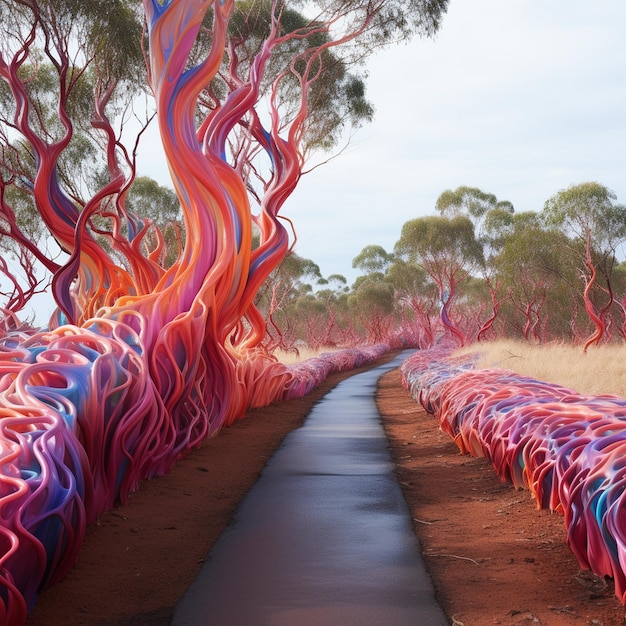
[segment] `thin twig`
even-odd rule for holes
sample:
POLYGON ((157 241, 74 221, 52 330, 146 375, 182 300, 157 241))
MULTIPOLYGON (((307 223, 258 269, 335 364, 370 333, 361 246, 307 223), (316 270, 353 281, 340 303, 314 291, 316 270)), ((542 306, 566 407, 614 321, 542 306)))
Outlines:
POLYGON ((470 561, 476 565, 480 565, 479 561, 476 560, 469 557, 451 554, 442 554, 428 553, 428 556, 433 556, 448 557, 453 558, 470 561))

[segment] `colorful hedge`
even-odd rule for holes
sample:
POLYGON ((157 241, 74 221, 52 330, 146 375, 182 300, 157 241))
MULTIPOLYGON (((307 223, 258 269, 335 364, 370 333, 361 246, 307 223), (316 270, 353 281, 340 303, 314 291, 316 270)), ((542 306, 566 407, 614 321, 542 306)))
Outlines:
POLYGON ((570 548, 582 566, 600 576, 609 576, 615 580, 615 594, 626 604, 626 399, 613 396, 585 396, 572 390, 499 369, 475 369, 476 356, 452 357, 446 348, 415 353, 402 365, 403 380, 410 393, 423 407, 437 418, 443 431, 452 437, 461 452, 486 457, 502 479, 510 480, 515 487, 530 489, 539 508, 548 508, 563 514, 570 548))

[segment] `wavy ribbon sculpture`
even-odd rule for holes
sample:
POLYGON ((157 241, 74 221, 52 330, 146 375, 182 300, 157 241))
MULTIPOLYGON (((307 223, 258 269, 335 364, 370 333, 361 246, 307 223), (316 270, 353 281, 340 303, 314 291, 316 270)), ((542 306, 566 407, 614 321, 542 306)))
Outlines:
POLYGON ((402 364, 403 380, 411 395, 439 420, 442 430, 452 437, 461 452, 485 457, 503 480, 510 480, 516 488, 530 489, 539 508, 548 508, 564 515, 568 544, 581 566, 600 576, 609 576, 615 581, 615 593, 622 603, 626 603, 626 437, 626 399, 613 396, 587 396, 559 386, 535 380, 502 369, 474 369, 475 357, 450 358, 448 349, 434 349, 415 354, 402 364))
MULTIPOLYGON (((22 624, 40 589, 61 579, 73 565, 83 540, 86 525, 95 521, 98 515, 137 488, 140 481, 167 472, 177 457, 222 426, 196 406, 197 420, 185 419, 182 413, 169 408, 151 374, 139 335, 123 323, 100 320, 80 327, 66 325, 53 331, 31 334, 9 333, 0 342, 0 621, 4 624, 22 624)), ((302 396, 334 372, 354 368, 379 358, 390 347, 382 344, 368 348, 327 353, 290 367, 275 364, 280 376, 268 379, 266 369, 242 368, 241 387, 260 385, 265 391, 255 397, 259 403, 302 396)))
MULTIPOLYGON (((43 222, 69 258, 62 267, 49 260, 23 236, 2 192, 0 209, 11 236, 54 273, 53 292, 59 308, 46 331, 22 329, 7 310, 0 335, 0 624, 23 624, 40 590, 63 577, 75 562, 87 524, 139 486, 140 480, 166 473, 181 455, 253 407, 305 394, 331 373, 373 361, 389 348, 385 345, 324 355, 288 368, 264 350, 265 326, 253 302, 257 290, 289 250, 288 235, 277 214, 299 179, 303 163, 298 148, 306 112, 308 71, 301 74, 303 96, 299 109, 285 132, 272 103, 269 130, 263 127, 255 110, 265 66, 275 46, 285 40, 276 22, 270 25, 267 39, 251 62, 246 80, 237 81, 233 72, 230 95, 198 124, 196 101, 220 69, 226 49, 226 29, 234 4, 233 0, 212 3, 205 0, 143 0, 150 44, 149 71, 164 149, 182 209, 186 238, 174 263, 166 269, 159 264, 164 242, 157 228, 156 247, 150 248, 149 223, 129 213, 123 204, 129 181, 119 160, 124 153, 103 111, 111 92, 100 91, 92 125, 103 132, 107 146, 110 180, 94 198, 79 208, 61 188, 56 163, 72 134, 62 102, 58 111, 67 133, 56 143, 45 143, 32 128, 27 90, 20 71, 32 39, 9 61, 0 56, 0 75, 10 87, 16 106, 14 127, 31 145, 37 172, 31 190, 43 222), (225 160, 227 138, 236 125, 244 135, 246 147, 254 143, 272 162, 257 215, 252 214, 243 164, 225 160), (210 49, 205 59, 190 67, 188 59, 209 8, 214 13, 210 49), (252 246, 253 221, 259 229, 260 243, 252 246)), ((324 44, 307 56, 311 64, 328 47, 324 44)))

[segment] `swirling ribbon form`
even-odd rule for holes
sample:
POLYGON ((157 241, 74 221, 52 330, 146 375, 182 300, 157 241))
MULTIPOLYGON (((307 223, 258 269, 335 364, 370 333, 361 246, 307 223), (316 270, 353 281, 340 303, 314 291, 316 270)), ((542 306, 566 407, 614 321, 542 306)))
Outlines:
MULTIPOLYGON (((179 454, 180 441, 192 442, 208 429, 207 425, 178 421, 168 410, 151 378, 137 332, 121 322, 98 320, 81 328, 66 325, 53 331, 29 335, 7 334, 0 342, 0 615, 3 624, 22 624, 40 589, 61 579, 74 564, 84 537, 85 527, 117 501, 125 501, 141 480, 168 472, 179 454)), ((389 347, 383 344, 367 348, 324 354, 289 368, 282 366, 282 384, 269 385, 262 403, 304 395, 333 372, 348 370, 379 358, 389 347)), ((256 372, 263 380, 263 369, 256 372)))
MULTIPOLYGON (((32 193, 44 223, 70 258, 64 267, 54 266, 53 292, 59 308, 46 331, 19 330, 18 324, 0 324, 0 623, 22 624, 40 589, 62 578, 75 562, 88 523, 138 487, 141 480, 166 473, 181 455, 244 414, 247 408, 304 395, 333 372, 353 368, 378 358, 389 345, 325 354, 289 368, 263 349, 264 327, 253 301, 257 290, 288 251, 288 235, 277 214, 299 179, 302 163, 299 145, 306 116, 309 73, 302 77, 302 100, 284 138, 279 131, 277 102, 270 102, 270 130, 264 129, 254 108, 271 51, 290 35, 281 35, 278 23, 271 23, 269 36, 252 62, 247 80, 233 86, 231 94, 199 124, 196 117, 198 96, 222 67, 233 0, 144 0, 149 39, 150 84, 154 92, 163 146, 183 214, 186 237, 171 268, 160 267, 157 252, 145 254, 147 225, 124 209, 123 199, 129 185, 116 158, 120 148, 105 115, 107 92, 98 102, 94 126, 105 133, 110 181, 79 210, 61 187, 55 163, 71 138, 71 123, 59 143, 45 144, 29 125, 29 101, 19 70, 28 53, 29 40, 10 65, 0 57, 0 76, 9 84, 16 103, 15 126, 33 146, 37 171, 32 193), (252 214, 244 175, 225 159, 227 135, 239 124, 270 158, 272 170, 257 217, 252 214), (192 66, 189 57, 209 7, 214 17, 210 48, 205 59, 192 66), (252 222, 260 231, 260 244, 253 251, 252 222), (101 230, 97 219, 110 220, 111 228, 101 230), (109 254, 98 237, 104 237, 113 253, 109 254)), ((322 53, 328 42, 309 58, 322 53)))
POLYGON ((484 457, 489 460, 501 478, 511 481, 515 487, 530 489, 538 506, 563 513, 568 544, 582 566, 598 575, 614 578, 616 596, 626 605, 626 399, 613 396, 586 396, 566 388, 525 377, 509 371, 497 369, 474 369, 476 356, 451 358, 448 350, 434 350, 417 353, 402 365, 404 384, 415 399, 438 419, 442 429, 452 437, 461 452, 484 457))
POLYGON ((95 521, 97 515, 137 486, 140 476, 160 470, 158 454, 152 459, 147 449, 154 447, 155 431, 162 430, 156 396, 137 346, 137 335, 118 324, 105 322, 95 331, 68 326, 28 336, 9 333, 0 342, 0 566, 0 614, 6 624, 21 623, 40 588, 59 579, 72 567, 83 539, 86 524, 95 521))

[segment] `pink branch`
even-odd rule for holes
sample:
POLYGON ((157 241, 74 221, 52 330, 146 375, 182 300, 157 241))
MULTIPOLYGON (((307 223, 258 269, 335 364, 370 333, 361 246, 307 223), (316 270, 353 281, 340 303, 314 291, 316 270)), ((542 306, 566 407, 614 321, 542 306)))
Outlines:
POLYGON ((591 336, 587 339, 584 345, 583 351, 586 352, 589 346, 600 341, 605 331, 605 323, 597 313, 595 307, 591 301, 590 294, 591 289, 596 281, 597 273, 596 269, 591 257, 591 233, 587 233, 586 250, 586 257, 585 262, 592 275, 586 282, 584 294, 585 309, 595 328, 591 336))

